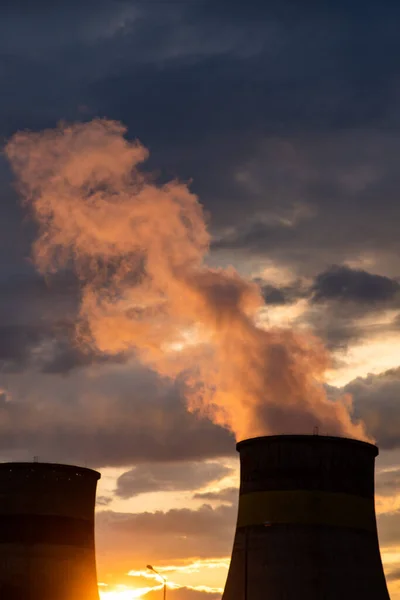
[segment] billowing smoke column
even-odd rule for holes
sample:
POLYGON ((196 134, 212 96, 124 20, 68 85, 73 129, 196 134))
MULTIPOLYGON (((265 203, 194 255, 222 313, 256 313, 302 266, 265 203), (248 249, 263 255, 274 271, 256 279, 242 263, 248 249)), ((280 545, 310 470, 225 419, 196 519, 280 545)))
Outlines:
POLYGON ((222 600, 356 600, 389 600, 378 544, 374 503, 374 462, 379 450, 376 446, 360 441, 334 437, 289 435, 263 437, 245 440, 236 445, 240 454, 241 476, 238 518, 231 563, 222 600))
POLYGON ((0 598, 6 600, 99 600, 96 573, 94 531, 94 514, 96 487, 100 474, 89 469, 66 465, 39 463, 1 463, 0 468, 0 598))
POLYGON ((173 181, 161 186, 138 169, 148 154, 143 145, 124 139, 125 129, 119 122, 95 120, 86 124, 65 125, 39 133, 22 132, 15 135, 6 146, 6 153, 17 176, 20 192, 39 225, 40 232, 34 248, 34 261, 43 273, 72 268, 81 280, 82 294, 78 330, 78 340, 106 353, 134 352, 139 359, 163 376, 180 379, 184 385, 189 409, 200 412, 234 432, 237 438, 281 432, 305 433, 317 426, 332 434, 366 438, 363 426, 352 422, 350 401, 345 398, 332 402, 327 397, 322 383, 331 361, 320 341, 308 334, 282 328, 267 328, 260 322, 260 310, 264 304, 259 287, 232 269, 211 269, 205 262, 210 242, 201 205, 185 184, 173 181))

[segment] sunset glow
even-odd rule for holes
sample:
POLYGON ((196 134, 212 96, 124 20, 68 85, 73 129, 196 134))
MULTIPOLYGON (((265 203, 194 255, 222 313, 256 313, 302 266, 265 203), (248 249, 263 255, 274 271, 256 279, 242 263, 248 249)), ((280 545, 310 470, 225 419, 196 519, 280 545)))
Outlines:
POLYGON ((127 588, 126 586, 118 585, 114 589, 108 590, 101 587, 99 591, 101 600, 131 600, 135 598, 141 598, 147 594, 149 590, 145 588, 143 589, 139 589, 127 588))

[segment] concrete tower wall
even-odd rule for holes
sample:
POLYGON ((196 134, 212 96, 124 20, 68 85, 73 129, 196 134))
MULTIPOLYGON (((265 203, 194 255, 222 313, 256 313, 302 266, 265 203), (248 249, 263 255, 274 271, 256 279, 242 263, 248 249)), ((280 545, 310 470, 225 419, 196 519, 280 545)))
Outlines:
POLYGON ((356 600, 389 600, 379 551, 374 504, 374 463, 378 450, 375 446, 359 441, 340 438, 316 436, 271 436, 246 440, 237 445, 241 462, 241 479, 237 525, 230 568, 222 600, 356 600))
POLYGON ((39 463, 2 463, 0 467, 0 598, 10 600, 98 600, 95 554, 94 525, 94 515, 96 488, 100 474, 92 470, 66 465, 39 463))

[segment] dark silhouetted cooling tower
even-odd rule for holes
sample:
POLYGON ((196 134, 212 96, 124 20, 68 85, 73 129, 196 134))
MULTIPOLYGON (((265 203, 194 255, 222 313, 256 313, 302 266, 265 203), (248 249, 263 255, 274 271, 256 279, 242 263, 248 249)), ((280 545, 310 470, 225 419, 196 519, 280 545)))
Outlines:
POLYGON ((224 593, 223 600, 389 600, 380 554, 377 532, 374 502, 374 464, 378 451, 376 446, 360 441, 334 437, 290 435, 253 438, 238 443, 237 448, 240 454, 241 476, 238 517, 231 562, 224 593))
POLYGON ((94 515, 96 488, 100 474, 93 470, 66 465, 39 463, 2 463, 0 469, 0 600, 98 600, 94 536, 94 515))

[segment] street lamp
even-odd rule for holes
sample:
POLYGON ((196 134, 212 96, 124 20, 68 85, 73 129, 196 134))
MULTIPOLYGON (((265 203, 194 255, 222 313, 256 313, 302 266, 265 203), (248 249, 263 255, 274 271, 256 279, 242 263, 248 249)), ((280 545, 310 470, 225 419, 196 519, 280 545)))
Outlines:
POLYGON ((153 566, 150 565, 146 565, 147 569, 155 573, 158 577, 162 579, 163 583, 163 600, 166 600, 166 578, 162 576, 159 572, 155 570, 153 566))

